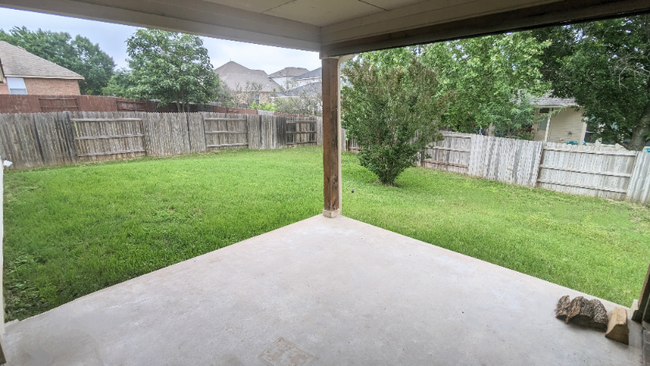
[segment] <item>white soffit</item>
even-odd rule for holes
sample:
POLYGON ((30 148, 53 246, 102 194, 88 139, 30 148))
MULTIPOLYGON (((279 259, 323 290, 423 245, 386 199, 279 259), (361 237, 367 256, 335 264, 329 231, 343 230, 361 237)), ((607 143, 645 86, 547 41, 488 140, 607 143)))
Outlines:
MULTIPOLYGON (((557 2, 563 0, 429 0, 401 7, 388 11, 330 25, 323 27, 321 31, 321 39, 323 44, 327 44, 392 32, 460 20, 507 11, 557 2)), ((382 0, 388 2, 391 0, 382 0)))
POLYGON ((249 11, 257 13, 264 13, 264 12, 282 5, 286 4, 290 0, 206 0, 204 1, 220 4, 231 7, 235 8, 249 11))
MULTIPOLYGON (((320 27, 313 25, 236 8, 202 0, 0 0, 0 7, 29 10, 109 22, 183 32, 225 39, 305 50, 316 51, 320 50, 320 27)), ((257 1, 243 0, 243 4, 256 5, 257 1)))
POLYGON ((378 7, 358 0, 295 0, 274 8, 265 12, 265 14, 298 21, 319 26, 323 26, 367 15, 386 11, 378 7))
POLYGON ((383 48, 430 42, 438 40, 492 33, 575 20, 592 19, 650 11, 649 0, 387 0, 0 0, 0 6, 51 13, 104 21, 184 32, 225 39, 314 51, 321 50, 321 55, 341 55, 383 48))

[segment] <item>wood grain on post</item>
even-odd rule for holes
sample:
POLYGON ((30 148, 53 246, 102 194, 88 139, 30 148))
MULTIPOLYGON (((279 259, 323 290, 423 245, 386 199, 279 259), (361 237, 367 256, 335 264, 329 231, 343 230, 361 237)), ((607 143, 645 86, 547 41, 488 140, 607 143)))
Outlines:
POLYGON ((632 315, 632 320, 639 322, 641 321, 644 314, 643 313, 647 307, 649 299, 650 293, 650 266, 649 266, 641 291, 638 301, 638 309, 635 309, 632 315))
POLYGON ((323 214, 328 217, 335 217, 341 214, 341 175, 340 112, 339 110, 340 106, 339 99, 340 95, 339 82, 339 58, 326 58, 322 60, 322 86, 323 108, 323 160, 324 182, 324 207, 323 214))
POLYGON ((627 323, 627 312, 624 308, 620 307, 615 307, 609 314, 609 319, 607 328, 605 336, 610 339, 626 344, 629 344, 629 329, 627 323))

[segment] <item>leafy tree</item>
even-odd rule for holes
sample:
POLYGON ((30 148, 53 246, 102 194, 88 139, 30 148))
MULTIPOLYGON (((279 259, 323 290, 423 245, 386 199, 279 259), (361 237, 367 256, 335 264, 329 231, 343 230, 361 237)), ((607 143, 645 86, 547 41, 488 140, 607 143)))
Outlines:
POLYGON ((475 133, 493 126, 500 136, 532 138, 530 129, 535 122, 535 98, 550 91, 550 83, 542 80, 541 71, 542 61, 537 58, 550 43, 545 41, 540 42, 529 32, 519 32, 446 42, 374 52, 366 54, 369 61, 381 68, 407 64, 414 56, 426 67, 437 72, 439 83, 436 98, 442 96, 451 97, 453 101, 443 115, 440 122, 442 126, 461 132, 475 133))
POLYGON ((224 104, 229 104, 238 108, 249 108, 254 103, 260 102, 260 94, 263 89, 262 83, 246 81, 245 87, 238 84, 233 88, 225 88, 226 99, 224 104))
POLYGON ((115 65, 112 58, 100 49, 98 45, 91 42, 87 38, 77 35, 73 40, 69 33, 45 31, 41 30, 31 31, 24 27, 14 27, 8 33, 0 29, 0 39, 14 45, 22 47, 29 52, 73 71, 83 76, 84 80, 79 83, 82 94, 88 94, 99 95, 110 80, 115 65))
POLYGON ((130 93, 139 98, 152 99, 159 99, 162 104, 175 102, 179 112, 185 105, 189 111, 189 102, 204 103, 217 100, 220 85, 220 81, 217 75, 213 70, 207 50, 203 45, 203 41, 197 36, 158 30, 139 30, 127 40, 127 52, 129 56, 129 65, 133 71, 132 75, 135 85, 128 88, 130 93))
POLYGON ((128 98, 132 98, 136 97, 130 92, 131 88, 135 87, 135 83, 132 74, 131 70, 125 69, 117 69, 113 74, 107 86, 103 88, 102 95, 107 96, 112 96, 128 98))
POLYGON ((439 82, 435 73, 421 64, 413 57, 399 65, 379 66, 369 60, 368 54, 359 56, 345 65, 342 72, 345 80, 342 90, 342 123, 349 137, 356 140, 361 149, 359 155, 360 164, 377 175, 382 184, 392 185, 399 174, 416 162, 419 154, 427 145, 441 137, 438 131, 438 121, 447 103, 446 96, 439 93, 439 82))
POLYGON ((273 104, 269 102, 261 103, 253 102, 250 106, 249 108, 251 109, 269 111, 276 111, 276 106, 273 104))
POLYGON ((535 121, 534 116, 534 99, 550 91, 550 83, 542 81, 540 69, 542 62, 534 56, 542 54, 543 50, 549 46, 549 42, 539 41, 529 32, 518 33, 504 34, 431 44, 423 47, 419 58, 424 65, 438 71, 441 85, 438 93, 453 93, 454 99, 442 118, 442 124, 460 132, 477 132, 492 126, 506 137, 518 136, 530 129, 535 121))
POLYGON ((83 94, 100 95, 103 89, 108 83, 112 76, 115 65, 113 59, 101 50, 98 44, 94 44, 84 37, 78 35, 71 43, 76 52, 79 62, 74 71, 85 77, 80 83, 80 88, 83 94))
POLYGON ((274 100, 278 112, 290 114, 311 115, 320 116, 322 112, 322 83, 314 83, 305 85, 301 87, 296 87, 296 84, 288 81, 287 84, 289 90, 286 93, 290 94, 282 97, 276 97, 274 100))
POLYGON ((630 150, 641 150, 650 140, 650 14, 631 17, 542 29, 534 32, 538 40, 550 40, 551 46, 539 57, 544 63, 543 73, 545 78, 552 83, 554 95, 558 97, 573 97, 578 105, 583 107, 589 130, 593 132, 593 137, 618 143, 630 150))

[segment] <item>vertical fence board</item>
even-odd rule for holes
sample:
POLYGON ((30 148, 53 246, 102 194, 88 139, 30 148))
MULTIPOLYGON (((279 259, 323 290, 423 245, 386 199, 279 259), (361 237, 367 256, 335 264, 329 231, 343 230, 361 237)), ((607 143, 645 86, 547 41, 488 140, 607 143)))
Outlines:
POLYGON ((207 150, 205 142, 204 117, 204 113, 187 113, 187 119, 189 131, 190 149, 192 153, 197 153, 204 152, 207 150))
POLYGON ((638 154, 632 175, 631 182, 629 185, 626 199, 632 202, 639 203, 650 204, 650 153, 642 152, 638 154))
POLYGON ((246 117, 247 129, 248 133, 247 137, 248 141, 248 148, 257 150, 261 149, 261 119, 259 115, 245 115, 246 117))

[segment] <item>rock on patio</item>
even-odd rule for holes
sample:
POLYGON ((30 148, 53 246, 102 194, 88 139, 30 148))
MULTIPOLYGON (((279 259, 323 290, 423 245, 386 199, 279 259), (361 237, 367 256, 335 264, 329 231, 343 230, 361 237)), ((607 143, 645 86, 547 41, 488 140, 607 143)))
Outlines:
MULTIPOLYGON (((4 341, 7 358, 13 365, 422 365, 641 365, 641 325, 630 321, 630 346, 606 339, 603 333, 566 324, 554 318, 555 304, 562 295, 578 296, 582 293, 343 217, 333 219, 317 216, 134 279, 97 292, 40 315, 7 325, 4 341)), ((603 300, 608 311, 616 305, 603 300)))

